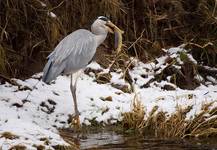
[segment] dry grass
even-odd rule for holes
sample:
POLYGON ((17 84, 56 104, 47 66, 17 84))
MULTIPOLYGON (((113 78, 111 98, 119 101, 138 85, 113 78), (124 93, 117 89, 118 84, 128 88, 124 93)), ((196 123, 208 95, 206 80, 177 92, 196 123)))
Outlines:
POLYGON ((15 139, 19 138, 19 136, 12 134, 14 133, 8 132, 4 132, 0 134, 0 138, 12 139, 10 140, 15 139))
POLYGON ((177 107, 176 113, 169 115, 165 112, 159 112, 157 106, 153 108, 150 113, 145 115, 144 107, 138 99, 133 99, 133 107, 132 111, 123 114, 123 125, 127 131, 130 129, 141 131, 145 136, 152 136, 160 138, 175 138, 198 137, 202 137, 217 136, 217 107, 212 108, 213 103, 205 104, 203 106, 200 113, 191 118, 190 119, 186 117, 187 113, 192 110, 192 105, 185 108, 177 107))
POLYGON ((115 23, 121 14, 121 7, 122 3, 121 0, 113 0, 109 1, 105 0, 100 1, 100 3, 96 0, 87 1, 83 0, 64 1, 60 0, 55 1, 33 0, 18 1, 14 0, 10 0, 6 1, 1 1, 0 5, 0 72, 1 74, 13 76, 14 77, 25 76, 34 72, 41 71, 43 64, 43 62, 48 54, 52 51, 58 42, 65 36, 76 29, 80 27, 86 28, 90 28, 91 23, 97 16, 101 15, 114 16, 113 20, 115 23), (58 18, 54 18, 49 15, 50 11, 56 14, 58 18), (42 6, 40 2, 43 2, 47 6, 42 6))
MULTIPOLYGON (((101 0, 89 0, 91 1, 81 0, 65 1, 59 0, 55 1, 47 0, 26 0, 22 1, 12 0, 0 1, 0 73, 6 75, 17 77, 22 76, 27 76, 35 72, 41 71, 46 56, 52 51, 55 46, 64 36, 78 28, 89 28, 93 20, 100 15, 110 16, 112 21, 125 31, 124 40, 128 54, 134 55, 145 61, 161 54, 161 48, 164 47, 178 45, 184 43, 188 43, 188 45, 197 56, 198 60, 202 60, 208 64, 215 65, 216 63, 217 24, 215 16, 217 15, 216 8, 216 0, 208 0, 192 1, 175 0, 155 1, 149 0, 145 1, 101 0), (55 13, 58 18, 53 18, 48 14, 51 12, 55 13), (199 48, 209 42, 214 44, 207 47, 199 48), (40 1, 47 5, 42 7, 40 1)), ((114 42, 110 37, 106 45, 112 46, 114 42)))
POLYGON ((12 147, 8 150, 26 150, 27 149, 26 146, 22 145, 16 145, 12 147))
POLYGON ((0 73, 5 74, 7 73, 6 66, 6 58, 5 51, 1 45, 0 43, 0 73))
POLYGON ((57 146, 51 146, 56 150, 77 150, 80 149, 76 146, 75 145, 69 146, 55 145, 57 146))
POLYGON ((34 147, 38 150, 44 150, 45 148, 45 146, 43 145, 38 145, 34 144, 33 147, 34 147))
POLYGON ((145 114, 144 107, 141 103, 142 102, 138 100, 137 96, 136 94, 133 100, 132 107, 133 107, 131 112, 125 113, 123 113, 123 122, 122 120, 124 128, 131 129, 139 129, 139 130, 143 128, 145 121, 144 123, 144 118, 145 114))

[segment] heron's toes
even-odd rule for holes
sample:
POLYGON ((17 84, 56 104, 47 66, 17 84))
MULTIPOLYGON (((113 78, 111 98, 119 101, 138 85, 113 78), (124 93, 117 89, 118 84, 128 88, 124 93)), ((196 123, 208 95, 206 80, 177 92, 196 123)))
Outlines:
POLYGON ((71 120, 70 127, 74 129, 79 130, 81 128, 80 123, 80 119, 79 115, 76 115, 72 117, 71 120))

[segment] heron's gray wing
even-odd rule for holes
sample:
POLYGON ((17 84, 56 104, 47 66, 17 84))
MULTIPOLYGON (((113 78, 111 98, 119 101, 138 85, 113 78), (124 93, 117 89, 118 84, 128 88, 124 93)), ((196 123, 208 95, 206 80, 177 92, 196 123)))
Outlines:
MULTIPOLYGON (((54 50, 48 57, 48 58, 53 60, 56 64, 58 64, 62 62, 68 57, 74 55, 74 57, 78 56, 79 55, 88 55, 88 53, 92 53, 88 50, 95 48, 96 46, 94 39, 94 36, 90 31, 82 29, 80 29, 72 33, 67 36, 58 44, 54 50)), ((72 57, 71 59, 73 59, 72 57)))
POLYGON ((56 78, 56 77, 62 73, 66 74, 78 71, 80 69, 86 66, 88 63, 93 57, 96 51, 97 44, 95 38, 95 37, 90 31, 82 29, 81 29, 72 33, 67 36, 59 43, 55 49, 48 57, 49 59, 43 71, 44 72, 43 77, 43 81, 47 82, 47 83, 51 81, 56 78))

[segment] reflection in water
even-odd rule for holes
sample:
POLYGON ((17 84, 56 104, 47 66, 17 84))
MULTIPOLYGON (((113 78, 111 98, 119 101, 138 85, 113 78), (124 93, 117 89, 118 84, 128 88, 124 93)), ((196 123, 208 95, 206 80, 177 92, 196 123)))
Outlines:
POLYGON ((112 132, 102 132, 100 133, 95 133, 86 135, 86 137, 80 138, 80 148, 82 149, 97 148, 97 147, 109 144, 113 144, 114 145, 119 144, 124 142, 123 136, 121 135, 117 135, 116 133, 112 132))
POLYGON ((99 150, 132 150, 136 149, 155 150, 217 150, 217 140, 215 139, 192 140, 187 139, 183 140, 165 140, 153 138, 146 138, 141 135, 128 135, 118 134, 112 131, 101 131, 97 133, 82 133, 76 136, 76 134, 69 130, 63 130, 62 132, 61 130, 61 135, 66 139, 68 139, 65 141, 72 141, 79 145, 79 149, 88 150, 96 149, 99 150))

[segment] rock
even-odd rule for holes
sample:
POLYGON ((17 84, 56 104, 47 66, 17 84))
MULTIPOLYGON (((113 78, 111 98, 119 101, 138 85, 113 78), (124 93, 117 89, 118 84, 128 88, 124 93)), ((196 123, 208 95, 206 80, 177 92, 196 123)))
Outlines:
POLYGON ((170 91, 171 90, 176 90, 176 88, 171 85, 167 84, 165 84, 162 88, 162 89, 170 91))
POLYGON ((124 92, 125 93, 131 93, 133 92, 129 89, 128 85, 124 85, 116 84, 112 83, 111 86, 120 90, 124 92))
POLYGON ((112 101, 112 97, 110 96, 106 97, 107 98, 100 97, 101 100, 106 101, 112 101))

